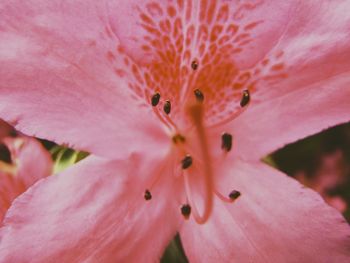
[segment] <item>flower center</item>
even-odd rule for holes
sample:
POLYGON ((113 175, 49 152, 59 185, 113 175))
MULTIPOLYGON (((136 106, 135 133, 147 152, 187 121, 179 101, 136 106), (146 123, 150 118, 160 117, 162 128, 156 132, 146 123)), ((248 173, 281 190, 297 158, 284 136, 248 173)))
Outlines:
MULTIPOLYGON (((226 195, 221 194, 216 188, 214 182, 215 172, 213 166, 214 162, 214 158, 209 145, 207 131, 212 128, 220 126, 230 121, 242 113, 248 107, 250 100, 250 94, 248 90, 244 90, 241 95, 241 100, 239 104, 239 109, 223 121, 213 124, 207 124, 205 120, 205 97, 205 93, 199 88, 193 90, 192 98, 187 99, 182 108, 183 116, 181 121, 173 120, 172 115, 172 103, 169 99, 164 100, 159 92, 157 92, 151 96, 150 101, 153 111, 158 117, 161 122, 169 129, 172 145, 171 155, 175 157, 174 169, 180 172, 174 176, 178 179, 183 180, 183 184, 185 192, 186 200, 181 207, 181 212, 186 220, 192 213, 195 220, 198 224, 202 224, 207 221, 212 211, 214 194, 223 201, 231 203, 241 195, 239 191, 233 190, 226 195), (198 195, 200 200, 202 204, 198 207, 198 195)), ((221 133, 221 148, 224 157, 231 151, 233 138, 231 133, 226 132, 221 133)), ((146 188, 144 196, 145 200, 151 200, 152 196, 149 188, 146 188)), ((191 66, 193 70, 197 70, 198 66, 198 62, 193 61, 191 66)), ((161 176, 161 172, 156 176, 161 176)))

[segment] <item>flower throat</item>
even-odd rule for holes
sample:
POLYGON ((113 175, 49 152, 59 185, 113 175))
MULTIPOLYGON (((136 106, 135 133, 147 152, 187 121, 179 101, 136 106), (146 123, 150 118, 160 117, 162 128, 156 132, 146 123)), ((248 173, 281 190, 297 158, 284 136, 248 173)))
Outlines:
MULTIPOLYGON (((211 156, 208 141, 207 130, 215 127, 219 127, 230 122, 242 113, 248 107, 250 100, 250 94, 248 90, 243 90, 239 109, 224 120, 207 126, 204 121, 204 107, 205 95, 200 88, 195 88, 192 95, 185 104, 184 115, 189 121, 190 125, 182 130, 171 117, 172 105, 171 100, 167 99, 161 104, 161 94, 156 91, 150 99, 150 103, 154 112, 159 119, 169 130, 171 134, 171 138, 174 151, 172 152, 176 157, 175 166, 179 167, 180 175, 176 175, 183 180, 186 198, 186 202, 182 205, 180 210, 185 219, 188 219, 192 213, 195 220, 199 225, 205 223, 208 219, 212 211, 214 194, 224 202, 232 203, 242 194, 237 190, 233 190, 227 195, 223 195, 216 189, 214 184, 213 157, 211 156), (197 207, 193 192, 193 181, 191 184, 191 178, 194 174, 199 174, 204 181, 204 188, 201 197, 204 204, 201 213, 197 207), (189 144, 187 134, 195 134, 192 137, 198 141, 198 147, 194 147, 189 144)), ((233 142, 233 135, 224 131, 221 136, 221 149, 225 157, 231 151, 233 142)), ((151 189, 155 183, 152 183, 151 187, 146 189, 144 195, 145 200, 148 201, 152 199, 151 189)), ((198 62, 194 60, 191 64, 193 72, 197 70, 199 66, 198 62)), ((158 180, 162 172, 158 172, 156 176, 158 180)))

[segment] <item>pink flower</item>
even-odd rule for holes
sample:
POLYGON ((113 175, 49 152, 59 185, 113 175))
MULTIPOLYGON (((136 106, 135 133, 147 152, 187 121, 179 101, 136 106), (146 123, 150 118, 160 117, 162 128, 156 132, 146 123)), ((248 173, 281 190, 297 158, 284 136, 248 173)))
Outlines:
POLYGON ((13 128, 7 123, 0 119, 0 141, 4 138, 8 136, 10 136, 10 135, 13 130, 13 128))
POLYGON ((160 257, 169 240, 179 231, 190 262, 348 262, 350 255, 349 227, 335 209, 328 207, 317 194, 277 171, 260 162, 260 158, 277 148, 330 126, 349 121, 350 70, 350 4, 349 0, 321 1, 134 1, 34 1, 2 0, 0 6, 0 98, 0 117, 14 124, 20 131, 91 152, 91 156, 57 176, 50 177, 33 186, 17 200, 7 214, 1 233, 0 257, 3 262, 24 262, 32 259, 37 262, 154 262, 160 257))
POLYGON ((51 174, 52 170, 52 161, 50 155, 36 139, 23 136, 16 137, 7 137, 3 139, 3 142, 7 147, 10 153, 11 159, 11 164, 0 160, 0 222, 2 222, 6 212, 15 198, 16 198, 36 182, 41 179, 51 174))

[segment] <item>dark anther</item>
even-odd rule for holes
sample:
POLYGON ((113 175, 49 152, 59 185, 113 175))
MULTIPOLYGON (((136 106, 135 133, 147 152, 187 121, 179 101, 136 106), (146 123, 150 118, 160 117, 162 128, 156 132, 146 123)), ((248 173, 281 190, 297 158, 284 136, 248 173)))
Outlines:
POLYGON ((185 138, 185 137, 180 134, 177 134, 173 136, 172 139, 175 144, 177 144, 179 142, 184 143, 186 139, 185 138))
POLYGON ((232 135, 228 133, 223 133, 221 137, 222 138, 222 142, 221 147, 222 149, 227 151, 228 153, 232 148, 232 135))
POLYGON ((240 197, 241 193, 239 191, 235 190, 231 191, 231 193, 229 194, 229 198, 233 201, 240 197))
POLYGON ((155 106, 153 107, 157 106, 160 100, 160 95, 158 92, 156 93, 152 96, 151 101, 152 106, 155 106))
POLYGON ((148 201, 152 199, 152 196, 150 191, 149 190, 145 190, 144 197, 146 201, 148 201))
POLYGON ((197 89, 195 91, 194 89, 194 94, 197 100, 197 101, 202 102, 203 102, 204 98, 204 96, 202 92, 200 91, 202 90, 197 89))
POLYGON ((192 60, 191 67, 193 70, 197 70, 198 66, 199 66, 197 61, 194 60, 193 62, 192 60))
POLYGON ((171 104, 169 100, 167 100, 164 105, 164 109, 163 107, 165 113, 168 114, 170 114, 171 110, 171 104))
POLYGON ((4 144, 0 144, 0 161, 4 161, 5 163, 12 164, 11 154, 9 150, 4 144))
POLYGON ((250 94, 248 90, 244 90, 243 93, 240 103, 240 106, 243 107, 244 107, 249 103, 250 99, 250 94))
POLYGON ((181 161, 182 165, 182 169, 186 169, 190 167, 192 165, 192 161, 193 161, 191 156, 190 155, 186 155, 184 159, 181 161))
POLYGON ((183 206, 182 204, 181 211, 182 215, 187 219, 188 219, 191 213, 191 206, 188 204, 184 204, 183 206))

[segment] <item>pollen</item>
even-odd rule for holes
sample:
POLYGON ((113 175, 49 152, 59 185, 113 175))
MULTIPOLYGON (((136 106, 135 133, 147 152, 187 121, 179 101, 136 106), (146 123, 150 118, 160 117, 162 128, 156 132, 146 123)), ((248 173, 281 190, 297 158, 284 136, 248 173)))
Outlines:
POLYGON ((222 138, 222 142, 221 147, 222 149, 228 152, 231 150, 232 146, 232 135, 228 133, 223 133, 221 137, 222 138))
POLYGON ((201 90, 197 89, 195 89, 194 92, 194 94, 198 102, 203 102, 204 100, 204 96, 201 90))
POLYGON ((184 169, 184 170, 189 168, 192 165, 193 161, 192 157, 190 155, 186 155, 184 159, 181 161, 182 165, 182 169, 184 169))
POLYGON ((167 115, 170 114, 171 110, 171 102, 168 100, 167 100, 164 105, 163 109, 164 111, 167 115))
POLYGON ((153 107, 157 106, 159 104, 160 98, 160 96, 161 98, 160 93, 159 94, 158 92, 154 94, 151 99, 151 103, 153 107))
POLYGON ((250 94, 248 90, 244 90, 243 93, 240 103, 241 108, 242 107, 245 107, 250 101, 250 94))
POLYGON ((233 201, 237 199, 241 196, 241 193, 240 192, 236 190, 232 190, 229 195, 229 198, 233 201))
POLYGON ((193 70, 197 70, 199 65, 198 62, 199 61, 194 60, 193 62, 192 60, 191 67, 193 70))
POLYGON ((185 219, 188 219, 191 213, 191 206, 188 204, 184 204, 183 206, 182 204, 181 211, 181 212, 185 219))
POLYGON ((152 198, 151 192, 150 191, 146 189, 144 195, 144 199, 147 201, 151 200, 152 198))

